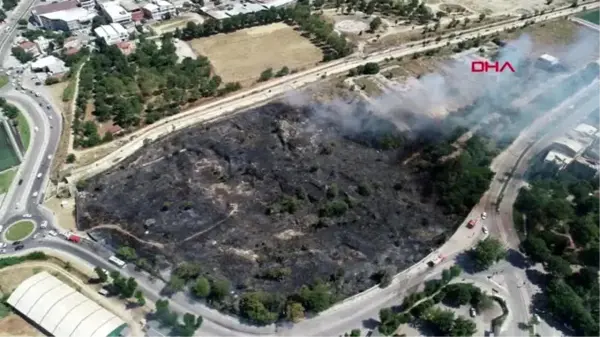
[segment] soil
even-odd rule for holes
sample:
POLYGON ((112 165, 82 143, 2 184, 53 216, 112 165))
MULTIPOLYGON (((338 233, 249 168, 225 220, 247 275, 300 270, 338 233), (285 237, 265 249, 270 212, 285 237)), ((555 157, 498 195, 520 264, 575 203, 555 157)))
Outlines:
POLYGON ((78 200, 78 228, 85 229, 101 226, 93 231, 94 237, 103 237, 112 245, 129 244, 151 258, 163 253, 171 262, 197 262, 212 275, 228 278, 234 285, 273 291, 291 292, 317 278, 327 279, 335 272, 343 271, 346 281, 342 294, 352 294, 376 284, 371 275, 387 268, 403 269, 420 260, 439 244, 444 234, 451 230, 455 219, 445 216, 435 205, 434 195, 422 200, 421 183, 427 173, 398 164, 403 151, 377 149, 372 146, 379 136, 372 133, 375 127, 396 130, 372 115, 357 117, 365 110, 358 105, 357 111, 341 113, 319 109, 296 109, 284 104, 271 104, 204 128, 193 128, 151 144, 116 169, 90 180, 78 200), (256 277, 268 269, 290 267, 292 276, 282 281, 266 281, 256 277), (333 202, 344 203, 349 208, 343 215, 326 217, 321 210, 333 202), (105 225, 118 225, 132 235, 126 235, 105 225), (133 237, 165 246, 147 245, 133 237), (292 202, 296 208, 292 215, 289 210, 292 202), (343 119, 349 123, 338 124, 343 119))

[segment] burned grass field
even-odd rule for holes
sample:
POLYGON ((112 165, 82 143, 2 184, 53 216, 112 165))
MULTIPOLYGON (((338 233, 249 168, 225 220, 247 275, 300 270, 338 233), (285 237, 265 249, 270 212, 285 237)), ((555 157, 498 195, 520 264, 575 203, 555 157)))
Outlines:
POLYGON ((271 104, 206 127, 188 129, 150 145, 111 172, 88 181, 78 203, 78 226, 83 229, 95 228, 95 234, 131 244, 140 252, 146 251, 149 257, 157 252, 175 265, 184 261, 197 263, 208 276, 228 279, 233 287, 289 294, 317 279, 338 282, 338 295, 349 295, 373 286, 384 273, 392 274, 417 262, 445 240, 444 235, 453 229, 453 217, 444 214, 436 205, 435 194, 424 197, 422 181, 428 177, 424 171, 402 164, 403 148, 412 144, 407 134, 398 134, 392 124, 360 111, 344 115, 308 109, 298 109, 282 104, 271 104), (132 236, 113 230, 108 225, 117 225, 132 236))

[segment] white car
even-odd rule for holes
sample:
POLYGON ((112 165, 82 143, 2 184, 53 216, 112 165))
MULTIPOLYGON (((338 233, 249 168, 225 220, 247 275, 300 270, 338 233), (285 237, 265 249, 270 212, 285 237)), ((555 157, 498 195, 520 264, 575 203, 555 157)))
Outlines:
POLYGON ((37 91, 35 94, 36 97, 39 97, 40 95, 37 91))
POLYGON ((46 228, 48 224, 48 221, 44 220, 40 225, 41 228, 46 228))
POLYGON ((483 226, 482 229, 483 233, 487 235, 489 232, 490 231, 486 228, 488 227, 483 226))
POLYGON ((477 312, 476 312, 475 308, 471 307, 469 311, 470 312, 470 316, 473 317, 477 316, 477 312))
POLYGON ((30 214, 24 214, 23 217, 26 218, 30 218, 33 216, 30 214))
POLYGON ((3 226, 1 224, 0 226, 0 232, 4 231, 3 230, 3 226))
POLYGON ((47 233, 49 233, 49 235, 53 236, 57 236, 57 232, 53 230, 51 230, 47 233))
POLYGON ((38 192, 37 191, 33 193, 32 196, 34 198, 38 196, 38 192))
POLYGON ((39 178, 43 177, 42 176, 42 173, 38 173, 36 177, 39 178))
POLYGON ((49 160, 53 159, 52 158, 52 155, 48 155, 47 158, 49 160))
POLYGON ((34 128, 35 133, 36 132, 40 131, 39 130, 39 129, 36 125, 34 128))
POLYGON ((487 217, 487 214, 488 213, 484 212, 481 214, 481 217, 484 221, 487 217))
POLYGON ((6 249, 2 249, 1 251, 0 249, 0 253, 4 254, 5 252, 6 254, 6 249))
POLYGON ((7 247, 8 244, 4 242, 0 244, 0 248, 4 248, 7 247))

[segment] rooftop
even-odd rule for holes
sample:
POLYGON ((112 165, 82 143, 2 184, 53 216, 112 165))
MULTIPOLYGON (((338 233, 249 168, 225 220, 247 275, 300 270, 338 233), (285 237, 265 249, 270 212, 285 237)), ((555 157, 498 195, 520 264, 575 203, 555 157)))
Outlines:
POLYGON ((140 10, 142 7, 144 5, 133 1, 120 1, 120 5, 126 10, 130 12, 137 11, 135 10, 140 10))
POLYGON ((78 7, 54 12, 47 13, 39 16, 42 16, 51 20, 62 20, 67 22, 72 21, 89 21, 93 19, 96 15, 95 13, 87 10, 83 8, 78 7))
POLYGON ((598 129, 590 125, 586 124, 579 124, 574 130, 577 132, 590 136, 592 136, 598 132, 598 129))
POLYGON ((584 149, 585 146, 579 142, 575 140, 566 137, 562 137, 553 142, 556 144, 562 145, 568 148, 574 152, 577 153, 584 149))
POLYGON ((117 18, 121 18, 126 16, 130 16, 130 12, 129 14, 119 3, 113 1, 109 1, 101 4, 102 7, 107 14, 109 16, 113 19, 117 18))
POLYGON ((32 69, 41 69, 46 68, 54 64, 62 64, 64 67, 64 62, 56 57, 52 55, 51 55, 39 59, 32 63, 31 66, 32 69))
POLYGON ((74 0, 65 1, 47 4, 39 5, 33 8, 32 12, 38 15, 43 14, 59 11, 70 9, 78 7, 78 2, 74 0))
POLYGON ((34 43, 30 41, 25 41, 21 43, 20 42, 19 46, 24 49, 28 49, 36 46, 35 43, 34 43))
POLYGON ((565 154, 553 150, 549 152, 545 158, 545 161, 550 162, 552 162, 559 165, 565 164, 569 164, 573 159, 573 158, 565 154))
POLYGON ((128 34, 126 29, 121 25, 117 23, 110 23, 112 24, 104 25, 100 26, 93 30, 98 37, 106 39, 113 37, 118 37, 122 35, 126 35, 128 34))

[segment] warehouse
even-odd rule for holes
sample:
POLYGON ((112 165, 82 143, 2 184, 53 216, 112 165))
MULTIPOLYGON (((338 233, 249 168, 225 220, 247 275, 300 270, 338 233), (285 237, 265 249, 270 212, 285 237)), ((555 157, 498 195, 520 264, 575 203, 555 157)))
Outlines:
POLYGON ((55 336, 100 337, 111 337, 122 336, 128 326, 124 321, 98 304, 64 283, 55 277, 44 271, 36 274, 22 282, 14 291, 6 302, 28 319, 38 325, 41 331, 47 334, 55 336))

